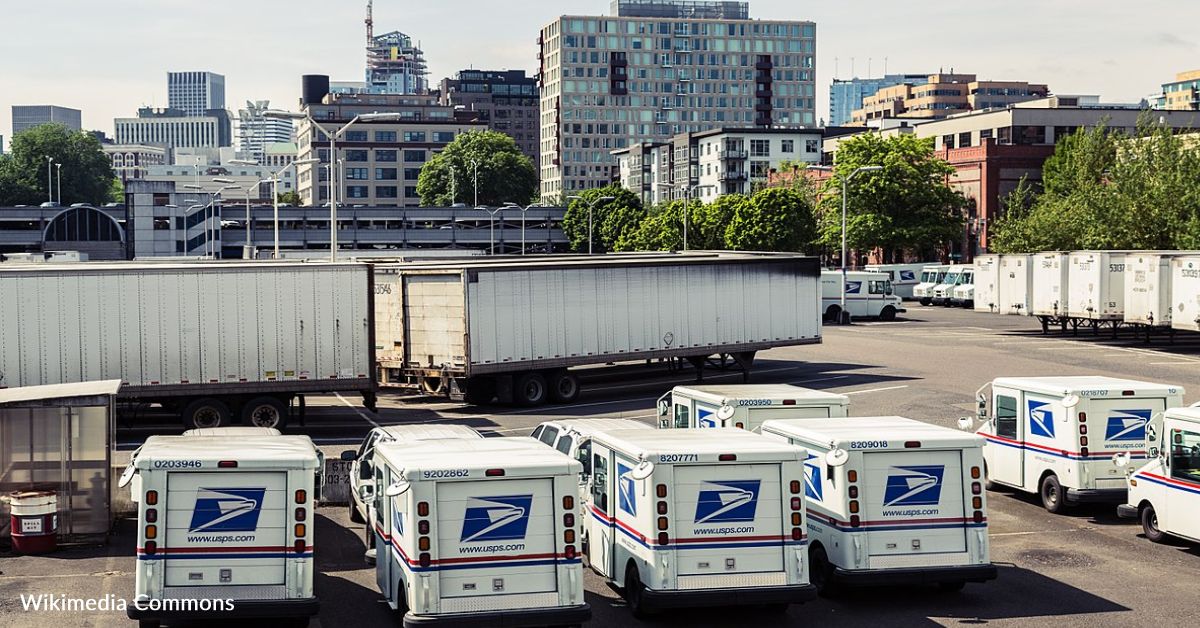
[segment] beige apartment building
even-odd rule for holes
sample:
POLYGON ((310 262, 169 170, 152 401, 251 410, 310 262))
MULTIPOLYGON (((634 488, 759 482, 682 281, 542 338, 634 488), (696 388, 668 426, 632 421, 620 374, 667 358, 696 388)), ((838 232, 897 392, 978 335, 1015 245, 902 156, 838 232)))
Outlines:
POLYGON ((1163 92, 1157 101, 1157 108, 1171 110, 1200 110, 1200 70, 1176 74, 1175 81, 1162 85, 1163 92))
POLYGON ((540 67, 540 156, 538 164, 543 202, 554 202, 565 194, 608 185, 618 174, 614 150, 629 148, 638 143, 669 142, 676 135, 733 126, 766 128, 815 126, 815 23, 808 21, 751 20, 746 2, 691 2, 680 0, 615 0, 608 16, 563 15, 543 27, 538 38, 540 67))
POLYGON ((1049 92, 1048 85, 1018 81, 978 81, 975 74, 935 74, 929 76, 927 84, 915 85, 903 84, 881 89, 873 95, 863 98, 863 108, 853 111, 851 125, 866 125, 873 121, 891 118, 928 119, 941 119, 963 112, 1005 107, 1012 104, 1046 97, 1049 92))

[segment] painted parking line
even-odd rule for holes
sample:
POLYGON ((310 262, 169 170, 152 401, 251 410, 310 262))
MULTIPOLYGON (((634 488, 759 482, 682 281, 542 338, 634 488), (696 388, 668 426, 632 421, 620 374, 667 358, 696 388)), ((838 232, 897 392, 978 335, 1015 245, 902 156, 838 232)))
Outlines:
POLYGON ((1194 365, 1199 362, 1193 361, 1172 361, 1170 362, 1149 362, 1148 365, 1194 365))
POLYGON ((872 389, 853 391, 841 393, 847 395, 852 395, 869 393, 887 391, 908 388, 908 385, 899 385, 897 386, 885 387, 872 389))
POLYGON ((336 397, 341 400, 344 404, 352 409, 363 419, 376 428, 381 427, 380 424, 373 420, 339 393, 335 393, 336 397))

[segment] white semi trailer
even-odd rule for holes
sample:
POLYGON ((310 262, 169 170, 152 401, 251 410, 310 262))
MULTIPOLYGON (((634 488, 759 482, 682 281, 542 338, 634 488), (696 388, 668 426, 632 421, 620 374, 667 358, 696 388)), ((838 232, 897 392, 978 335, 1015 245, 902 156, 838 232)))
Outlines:
POLYGON ((548 401, 566 403, 576 399, 581 386, 570 367, 659 358, 686 359, 700 370, 710 356, 731 358, 747 372, 757 351, 777 347, 821 342, 820 269, 816 259, 791 254, 701 253, 509 258, 497 258, 375 266, 376 339, 382 387, 417 387, 430 394, 461 396, 471 403, 487 403, 495 398, 532 406, 548 401))
POLYGON ((239 418, 247 425, 282 428, 305 393, 362 392, 368 407, 374 409, 372 274, 366 264, 243 263, 118 263, 3 265, 0 274, 0 388, 111 379, 121 379, 119 400, 155 403, 180 413, 187 428, 222 427, 239 418))

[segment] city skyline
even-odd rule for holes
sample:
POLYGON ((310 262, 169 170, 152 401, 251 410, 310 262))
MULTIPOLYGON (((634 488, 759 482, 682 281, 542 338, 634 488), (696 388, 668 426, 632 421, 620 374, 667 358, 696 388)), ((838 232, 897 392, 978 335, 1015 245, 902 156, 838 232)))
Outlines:
MULTIPOLYGON (((113 134, 113 118, 135 116, 138 106, 166 106, 168 71, 206 71, 226 75, 227 104, 261 99, 292 110, 298 109, 301 74, 328 74, 334 80, 360 80, 365 64, 365 0, 343 0, 335 12, 315 0, 294 0, 284 11, 274 5, 221 2, 200 6, 170 6, 148 0, 116 0, 100 5, 82 0, 64 0, 60 3, 22 6, 22 28, 8 31, 0 66, 6 89, 0 90, 0 133, 11 143, 11 105, 53 104, 83 110, 83 127, 113 134), (53 41, 94 42, 98 50, 86 54, 77 46, 46 45, 53 41)), ((817 23, 817 118, 828 113, 828 83, 837 78, 863 77, 880 75, 890 73, 937 70, 971 72, 986 80, 1023 80, 1048 84, 1059 94, 1099 94, 1104 102, 1136 102, 1155 93, 1178 72, 1192 70, 1199 41, 1187 28, 1200 16, 1200 6, 1149 0, 1140 6, 1140 14, 1171 16, 1145 31, 1129 31, 1128 21, 1114 20, 1117 3, 1074 0, 1048 4, 1020 0, 1002 5, 963 5, 945 0, 927 0, 917 12, 912 6, 869 0, 853 7, 818 4, 806 6, 780 0, 750 0, 750 16, 755 19, 811 20, 817 23)), ((446 5, 405 5, 389 0, 374 5, 375 33, 403 30, 421 44, 429 61, 431 84, 466 68, 536 70, 537 30, 561 15, 605 15, 610 8, 607 0, 573 0, 535 5, 498 5, 472 0, 446 5)))

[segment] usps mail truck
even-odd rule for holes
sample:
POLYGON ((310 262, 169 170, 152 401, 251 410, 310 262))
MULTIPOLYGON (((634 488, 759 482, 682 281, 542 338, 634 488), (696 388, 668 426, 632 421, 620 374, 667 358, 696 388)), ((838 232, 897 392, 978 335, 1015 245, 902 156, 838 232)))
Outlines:
POLYGON ((900 264, 870 264, 863 267, 864 271, 886 273, 889 277, 895 294, 902 299, 909 300, 913 299, 913 290, 920 281, 921 270, 930 264, 926 263, 902 263, 900 264))
POLYGON ((594 570, 622 590, 634 616, 644 616, 668 608, 768 604, 778 609, 816 597, 808 576, 803 489, 799 480, 805 455, 803 449, 737 429, 723 428, 662 431, 617 430, 595 434, 592 443, 593 470, 583 551, 594 570))
POLYGON ((1052 319, 1065 319, 1067 315, 1067 307, 1069 284, 1068 252, 1042 252, 1032 256, 1032 288, 1031 311, 1033 315, 1039 317, 1045 324, 1052 319))
POLYGON ((803 479, 807 503, 811 581, 824 593, 844 586, 932 582, 947 590, 959 590, 968 582, 982 582, 997 577, 997 569, 989 560, 986 497, 982 487, 983 437, 904 418, 892 416, 812 420, 772 420, 763 424, 763 435, 801 446, 807 450, 803 479))
POLYGON ((1149 461, 1139 468, 1127 455, 1118 454, 1117 464, 1126 466, 1129 471, 1127 503, 1118 507, 1118 514, 1123 517, 1140 519, 1146 538, 1157 543, 1166 542, 1169 535, 1200 543, 1200 408, 1194 407, 1168 409, 1161 417, 1156 417, 1147 428, 1149 448, 1149 461))
POLYGON ((978 276, 978 267, 972 267, 972 269, 962 273, 960 281, 954 287, 950 293, 948 301, 948 306, 959 307, 963 307, 967 309, 973 309, 975 290, 974 283, 978 276))
POLYGON ((949 306, 953 293, 954 288, 964 283, 969 284, 972 280, 973 267, 968 265, 952 265, 948 271, 942 282, 934 286, 932 293, 932 305, 938 305, 949 306))
POLYGON ((893 293, 890 281, 886 273, 851 271, 845 272, 844 287, 844 299, 842 294, 843 276, 842 271, 826 270, 821 275, 822 312, 826 321, 840 321, 843 306, 852 318, 878 318, 882 320, 894 320, 897 314, 906 311, 900 298, 893 293))
POLYGON ((963 306, 969 308, 973 307, 976 311, 993 312, 999 311, 1001 302, 999 289, 1000 285, 1000 256, 995 254, 977 255, 974 261, 975 268, 972 299, 970 305, 964 302, 963 306))
POLYGON ((923 307, 932 304, 933 293, 934 287, 943 282, 950 265, 934 265, 928 265, 922 268, 919 283, 913 288, 913 298, 917 299, 923 307))
POLYGON ((1127 251, 1077 251, 1069 254, 1068 261, 1067 314, 1074 318, 1111 322, 1124 320, 1125 306, 1124 292, 1126 260, 1132 254, 1127 251))
POLYGON ((240 617, 305 619, 318 613, 318 601, 313 589, 313 512, 322 483, 323 457, 307 436, 266 435, 202 436, 151 436, 136 453, 122 477, 120 486, 129 485, 135 477, 139 515, 134 599, 127 608, 127 615, 145 627, 157 626, 161 620, 192 619, 213 620, 240 617))
MULTIPOLYGON (((984 447, 985 475, 989 485, 997 484, 1039 494, 1046 510, 1061 514, 1071 505, 1086 502, 1122 503, 1126 499, 1125 473, 1112 461, 1112 454, 1128 450, 1136 461, 1146 459, 1146 423, 1154 414, 1183 405, 1184 389, 1180 386, 1097 376, 998 378, 978 391, 978 418, 985 421, 976 431, 988 441, 984 447)), ((958 426, 968 430, 974 422, 964 417, 958 426)))
POLYGON ((1029 316, 1031 308, 1031 297, 1033 256, 1028 254, 1005 254, 1000 256, 999 286, 1000 304, 996 311, 1003 314, 1029 316))
POLYGON ((376 567, 377 584, 390 606, 401 612, 405 628, 424 626, 482 627, 577 626, 589 619, 592 611, 584 599, 583 576, 579 550, 578 491, 580 463, 528 437, 427 440, 407 442, 381 442, 376 448, 374 463, 377 485, 384 488, 376 493, 373 522, 379 551, 376 567))
POLYGON ((762 423, 769 419, 845 417, 848 413, 849 397, 845 395, 783 384, 766 384, 762 385, 713 385, 677 386, 658 400, 659 428, 700 428, 733 427, 757 432, 762 423))
POLYGON ((631 419, 607 419, 603 418, 589 419, 563 419, 541 423, 530 436, 560 452, 580 461, 584 468, 582 479, 585 483, 591 469, 591 439, 597 432, 621 429, 654 429, 652 425, 631 419))

